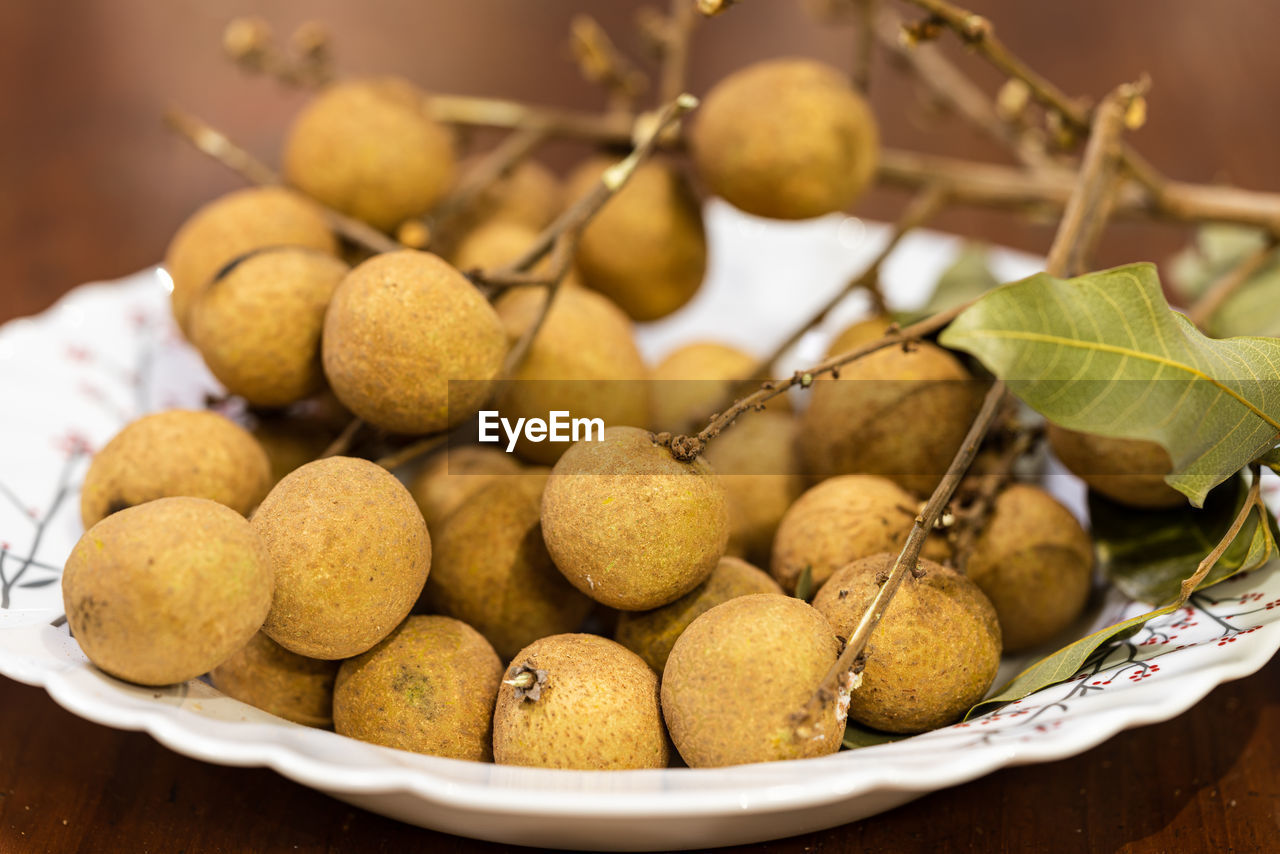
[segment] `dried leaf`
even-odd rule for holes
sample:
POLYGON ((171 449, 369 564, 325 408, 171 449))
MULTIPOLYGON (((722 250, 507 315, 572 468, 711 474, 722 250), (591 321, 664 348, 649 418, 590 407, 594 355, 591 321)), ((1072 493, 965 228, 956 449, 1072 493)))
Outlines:
POLYGON ((842 749, 850 750, 898 741, 911 736, 903 734, 890 734, 863 727, 855 722, 849 721, 846 726, 842 742, 842 749))
POLYGON ((1266 338, 1210 339, 1166 303, 1153 264, 1130 265, 1066 280, 1040 274, 995 289, 959 316, 939 338, 944 345, 969 352, 1007 383, 1012 392, 1049 419, 1067 428, 1106 435, 1156 441, 1168 450, 1175 466, 1166 481, 1200 507, 1208 491, 1275 446, 1280 430, 1280 341, 1266 338))
POLYGON ((812 566, 806 565, 802 570, 797 580, 794 597, 806 602, 810 601, 814 593, 812 574, 812 566))

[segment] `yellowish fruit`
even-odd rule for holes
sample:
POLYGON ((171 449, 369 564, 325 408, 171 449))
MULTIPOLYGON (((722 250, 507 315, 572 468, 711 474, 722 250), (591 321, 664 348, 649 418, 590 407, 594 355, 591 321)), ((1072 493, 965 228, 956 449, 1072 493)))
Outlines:
MULTIPOLYGON (((787 591, 794 591, 802 572, 809 570, 813 590, 818 589, 839 568, 849 563, 881 552, 898 551, 904 543, 918 512, 919 501, 888 479, 869 475, 847 475, 823 481, 807 491, 785 512, 774 539, 771 572, 787 591)), ((942 557, 946 548, 941 540, 931 540, 926 553, 942 557)))
POLYGON ((829 358, 873 341, 884 336, 892 322, 886 317, 874 316, 854 323, 844 329, 836 335, 826 349, 824 358, 829 358))
POLYGON ((70 630, 89 660, 112 676, 143 685, 167 685, 195 678, 224 662, 254 636, 271 606, 273 566, 263 545, 244 518, 221 504, 202 498, 163 498, 120 511, 96 524, 83 535, 69 556, 62 579, 63 599, 70 630))
POLYGON ((715 606, 739 596, 763 593, 781 594, 782 590, 770 576, 743 560, 733 557, 723 557, 706 581, 677 600, 652 611, 621 613, 615 630, 615 639, 640 657, 661 676, 672 648, 685 629, 699 616, 715 606))
MULTIPOLYGON (((861 684, 852 692, 848 718, 889 733, 916 733, 952 724, 984 696, 996 676, 1001 653, 1001 633, 995 610, 975 583, 946 567, 925 559, 920 560, 921 578, 908 573, 869 641, 861 684)), ((848 638, 874 598, 896 555, 882 554, 852 562, 836 572, 818 593, 813 603, 841 637, 848 638)))
POLYGON ((1092 540, 1072 514, 1044 490, 1025 484, 1011 484, 997 498, 991 514, 975 544, 966 567, 967 576, 982 589, 997 610, 1005 651, 1017 651, 1046 642, 1068 627, 1082 611, 1091 587, 1094 558, 1092 540))
POLYGON ((173 282, 172 305, 174 317, 185 333, 191 304, 224 266, 249 252, 267 247, 300 246, 332 255, 337 252, 337 242, 315 204, 297 193, 281 187, 258 187, 235 191, 206 204, 185 221, 169 244, 164 264, 173 282))
POLYGON ((746 415, 708 444, 704 457, 720 476, 728 502, 730 521, 729 553, 741 555, 767 566, 771 559, 774 537, 784 515, 804 489, 795 445, 796 421, 789 413, 765 411, 746 415))
POLYGON ((333 689, 340 662, 306 658, 281 647, 262 632, 258 632, 245 646, 210 672, 210 680, 216 688, 231 697, 275 715, 303 725, 324 728, 333 726, 333 689))
POLYGON ((937 485, 959 446, 980 403, 982 390, 953 355, 931 344, 921 343, 904 352, 901 346, 882 349, 841 368, 838 380, 823 376, 813 383, 809 405, 801 415, 799 445, 806 470, 817 478, 843 474, 872 474, 886 476, 905 488, 926 495, 937 485))
POLYGON ((438 529, 445 519, 475 493, 497 480, 520 473, 521 467, 518 461, 511 455, 491 447, 476 445, 462 445, 431 456, 409 483, 409 488, 423 515, 430 530, 438 529))
POLYGON ((1150 441, 1108 437, 1069 430, 1050 423, 1048 430, 1050 446, 1063 465, 1086 482, 1094 490, 1112 500, 1130 506, 1154 509, 1180 506, 1187 502, 1186 496, 1169 486, 1163 477, 1172 470, 1172 460, 1163 446, 1150 441))
MULTIPOLYGON (((525 358, 508 382, 500 384, 495 401, 498 412, 513 422, 518 418, 547 418, 552 411, 566 411, 571 418, 600 418, 606 426, 648 424, 649 407, 648 371, 635 342, 634 329, 627 317, 605 297, 582 288, 561 288, 525 358)), ((544 289, 520 288, 503 295, 496 306, 510 342, 516 342, 536 320, 545 299, 544 289)), ((517 453, 534 463, 553 464, 568 447, 565 443, 529 441, 522 435, 516 446, 517 453)))
POLYGON ((320 356, 320 334, 331 295, 349 269, 341 260, 317 251, 295 247, 263 249, 243 258, 204 288, 190 310, 190 337, 212 372, 230 393, 243 397, 252 405, 267 407, 285 406, 317 392, 325 385, 320 356))
POLYGON ((337 733, 380 745, 432 755, 481 762, 492 760, 491 727, 494 704, 502 674, 502 663, 490 645, 478 632, 460 621, 440 616, 411 616, 389 636, 364 654, 343 662, 334 691, 334 724, 337 733))
POLYGON ((284 151, 284 172, 288 182, 326 205, 389 232, 406 219, 426 212, 442 197, 452 183, 455 166, 451 134, 429 116, 427 96, 407 81, 392 77, 348 79, 330 85, 316 95, 295 120, 289 132, 284 151))
POLYGON ((846 209, 866 190, 875 171, 879 147, 878 128, 869 106, 851 86, 847 73, 814 60, 786 58, 759 62, 725 77, 709 92, 695 118, 690 144, 699 175, 716 194, 747 213, 779 219, 804 219, 846 209))
POLYGON ((284 414, 261 416, 251 433, 266 453, 270 464, 270 480, 272 487, 286 475, 305 464, 319 458, 338 434, 316 418, 284 414))
MULTIPOLYGON (((610 200, 584 231, 574 259, 584 284, 606 295, 636 321, 646 321, 664 317, 687 303, 700 286, 706 271, 707 247, 700 206, 683 173, 665 161, 647 161, 636 170, 627 184, 610 200)), ((582 165, 568 180, 568 197, 578 198, 589 192, 614 160, 595 158, 582 165)))
POLYGON ((337 287, 325 318, 322 345, 324 371, 338 399, 354 413, 374 425, 393 432, 419 434, 442 431, 471 417, 489 396, 492 383, 501 369, 506 347, 502 324, 488 302, 464 276, 436 255, 406 249, 377 256, 353 269, 337 287))
POLYGON ((561 634, 537 640, 514 657, 499 692, 493 721, 494 759, 499 764, 582 770, 610 770, 662 768, 668 764, 669 748, 660 710, 658 678, 638 656, 609 639, 587 634, 561 634), (535 683, 530 690, 509 684, 523 675, 535 683))
POLYGON ((126 426, 93 457, 81 489, 81 518, 86 529, 112 513, 162 497, 188 496, 212 499, 246 516, 258 505, 271 485, 270 465, 266 454, 251 434, 222 415, 206 411, 169 410, 144 416, 126 426))
POLYGON ((431 545, 423 518, 407 489, 396 478, 377 465, 361 459, 336 456, 309 463, 284 478, 272 490, 253 517, 252 524, 266 546, 276 571, 275 596, 263 629, 276 642, 298 654, 321 659, 339 659, 361 654, 388 635, 407 615, 420 594, 430 567, 431 545))
POLYGON ((539 502, 519 476, 500 476, 468 498, 438 526, 433 542, 432 570, 421 597, 430 611, 461 619, 483 634, 505 661, 538 638, 575 630, 592 610, 593 602, 573 588, 557 570, 544 546, 540 525, 539 502))
POLYGON ((738 596, 698 616, 677 640, 665 667, 662 684, 662 708, 672 739, 682 758, 692 767, 714 767, 824 756, 840 750, 846 716, 840 699, 834 691, 804 733, 798 733, 791 718, 814 696, 839 653, 839 645, 831 626, 817 610, 798 599, 776 594, 738 596))
POLYGON ((555 564, 574 586, 597 602, 622 610, 648 610, 671 602, 692 590, 709 576, 724 553, 728 537, 728 515, 723 487, 709 465, 700 459, 688 463, 675 460, 647 431, 632 427, 608 427, 602 441, 578 442, 556 464, 542 496, 541 516, 544 540, 555 564))
MULTIPOLYGON (((687 344, 669 353, 653 369, 651 378, 655 381, 652 403, 654 430, 683 431, 700 428, 721 407, 744 393, 738 384, 750 378, 757 367, 757 360, 745 351, 722 343, 706 341, 687 344)), ((768 409, 782 411, 790 409, 787 395, 779 395, 765 404, 768 409)))

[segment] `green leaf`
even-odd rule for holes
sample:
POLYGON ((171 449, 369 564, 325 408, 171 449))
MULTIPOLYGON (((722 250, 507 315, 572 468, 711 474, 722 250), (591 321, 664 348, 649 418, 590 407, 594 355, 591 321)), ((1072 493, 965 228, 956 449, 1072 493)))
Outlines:
POLYGON ((1191 301, 1204 295, 1210 285, 1263 245, 1266 239, 1265 233, 1258 229, 1230 224, 1210 223, 1198 229, 1194 242, 1171 259, 1171 277, 1179 293, 1184 299, 1191 301))
POLYGON ((1036 662, 1005 685, 994 695, 976 704, 966 715, 965 720, 981 715, 998 707, 1023 698, 1037 691, 1072 678, 1104 643, 1118 638, 1130 636, 1150 620, 1175 611, 1178 605, 1170 604, 1097 631, 1036 662))
MULTIPOLYGON (((1180 294, 1189 302, 1203 296, 1212 284, 1235 268, 1266 243, 1266 234, 1258 229, 1222 224, 1209 224, 1200 229, 1193 244, 1177 255, 1172 261, 1172 276, 1180 294)), ((1273 253, 1272 257, 1265 263, 1222 304, 1208 321, 1208 332, 1215 337, 1246 336, 1280 336, 1280 257, 1280 253, 1273 253)))
POLYGON ((802 570, 797 580, 794 597, 806 602, 810 600, 814 592, 813 588, 812 567, 807 564, 802 570))
POLYGON ((987 248, 979 244, 965 244, 952 262, 939 277, 932 295, 926 304, 919 310, 895 314, 894 319, 903 326, 945 310, 970 302, 1001 284, 989 268, 989 256, 987 248))
POLYGON ((898 741, 911 736, 904 734, 890 734, 863 727, 855 722, 847 721, 842 743, 844 749, 850 750, 898 741))
POLYGON ((1257 462, 1280 474, 1280 448, 1274 448, 1258 457, 1257 462))
MULTIPOLYGON (((1156 604, 1171 602, 1179 596, 1181 581, 1194 573, 1200 562, 1227 533, 1249 494, 1249 480, 1241 475, 1210 491, 1201 510, 1189 506, 1160 510, 1145 510, 1124 506, 1092 492, 1089 498, 1092 531, 1102 570, 1109 580, 1130 599, 1156 604)), ((1267 525, 1260 531, 1258 512, 1254 513, 1197 589, 1207 587, 1241 572, 1257 568, 1273 556, 1266 534, 1275 531, 1275 521, 1267 511, 1267 525)))
POLYGON ((1112 436, 1157 441, 1169 451, 1174 467, 1166 481, 1200 507, 1209 491, 1276 444, 1280 429, 1280 341, 1264 338, 1209 339, 1165 302, 1154 266, 1144 262, 1065 280, 1042 274, 999 287, 980 299, 945 329, 939 340, 946 346, 971 353, 1008 385, 1011 391, 1050 420, 1070 429, 1112 436))

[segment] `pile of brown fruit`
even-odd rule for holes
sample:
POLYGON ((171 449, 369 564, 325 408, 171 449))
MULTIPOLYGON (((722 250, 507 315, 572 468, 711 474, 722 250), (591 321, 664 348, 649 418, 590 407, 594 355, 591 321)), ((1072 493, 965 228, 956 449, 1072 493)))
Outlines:
MULTIPOLYGON (((81 494, 85 532, 66 566, 63 589, 70 629, 92 662, 114 677, 149 686, 209 676, 226 694, 287 719, 382 745, 460 759, 560 768, 607 769, 724 765, 825 755, 840 749, 846 718, 887 733, 916 733, 955 722, 990 689, 1003 651, 1029 649, 1058 637, 1081 612, 1092 583, 1093 545, 1072 515, 1039 487, 1013 483, 1000 492, 960 571, 952 568, 954 539, 939 529, 872 638, 855 690, 820 691, 933 486, 960 444, 979 397, 967 363, 933 343, 883 349, 814 384, 793 412, 787 398, 744 416, 693 461, 677 460, 656 434, 691 429, 758 369, 750 355, 715 341, 691 343, 649 367, 636 348, 633 326, 681 308, 702 284, 708 254, 695 183, 751 214, 796 220, 847 209, 868 185, 877 159, 875 118, 842 72, 805 59, 760 62, 721 81, 687 124, 688 163, 666 155, 646 160, 581 233, 567 278, 541 322, 547 290, 534 285, 487 292, 461 271, 497 269, 517 258, 568 205, 592 192, 615 157, 592 157, 564 181, 527 159, 481 193, 432 247, 372 254, 340 241, 330 227, 334 210, 388 233, 443 206, 477 161, 457 161, 452 131, 432 118, 426 95, 402 79, 343 79, 320 90, 295 122, 282 153, 287 186, 240 190, 202 207, 175 234, 167 256, 175 321, 229 393, 248 402, 248 429, 215 412, 160 411, 128 425, 94 457, 81 494), (446 434, 489 406, 512 418, 565 410, 607 423, 601 442, 518 444, 514 454, 459 442, 393 472, 359 455, 324 455, 353 417, 380 440, 446 434), (793 716, 816 695, 823 710, 801 729, 793 716), (503 367, 513 345, 538 328, 519 363, 503 367)), ((1138 470, 1091 484, 1117 500, 1150 507, 1174 499, 1148 446, 1052 430, 1052 443, 1067 465, 1082 472, 1138 470)), ((847 331, 833 346, 841 351, 885 329, 878 318, 847 331)))

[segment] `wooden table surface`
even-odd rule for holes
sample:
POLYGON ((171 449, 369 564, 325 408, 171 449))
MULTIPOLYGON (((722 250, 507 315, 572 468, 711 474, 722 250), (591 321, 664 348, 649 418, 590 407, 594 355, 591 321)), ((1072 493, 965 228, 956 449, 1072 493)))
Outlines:
MULTIPOLYGON (((76 283, 122 275, 157 261, 175 225, 199 202, 237 185, 235 180, 165 136, 156 117, 167 102, 179 103, 215 121, 248 146, 270 158, 299 96, 236 74, 217 58, 218 32, 228 16, 251 5, 187 0, 82 0, 54 7, 34 0, 5 0, 0 15, 0 321, 39 311, 76 283)), ((1220 687, 1187 713, 1171 721, 1121 734, 1086 754, 1060 762, 1005 770, 857 824, 752 848, 773 851, 1260 851, 1280 848, 1280 660, 1251 677, 1220 687)), ((41 691, 0 678, 0 851, 307 851, 497 850, 493 846, 420 830, 346 806, 264 771, 212 766, 177 756, 144 735, 101 728, 62 711, 41 691)), ((995 20, 1008 41, 1069 91, 1096 95, 1147 70, 1152 74, 1151 119, 1136 140, 1157 166, 1181 177, 1280 189, 1280 114, 1273 109, 1280 72, 1271 4, 1218 0, 1209 8, 1195 0, 1082 0, 1021 4, 1011 0, 973 3, 995 20)), ((571 11, 589 4, 567 0, 478 0, 469 4, 317 1, 305 5, 263 0, 258 9, 287 31, 304 13, 332 24, 346 69, 399 71, 440 91, 487 93, 591 108, 600 100, 564 60, 561 37, 571 11)), ((817 31, 794 4, 754 2, 708 25, 694 47, 693 90, 755 57, 798 52, 840 62, 848 55, 849 33, 817 31)), ((896 145, 974 157, 1003 157, 966 129, 927 118, 910 86, 878 66, 873 98, 887 139, 896 145)), ((1123 226, 1107 238, 1101 261, 1164 260, 1188 233, 1163 227, 1123 226)), ((991 214, 961 212, 940 221, 948 229, 1041 251, 1051 230, 991 214)), ((637 1, 591 5, 625 44, 637 1)), ((877 193, 857 213, 892 219, 902 199, 877 193)), ((581 150, 559 145, 549 155, 566 164, 581 150)), ((968 64, 986 84, 997 79, 978 64, 968 64)))

